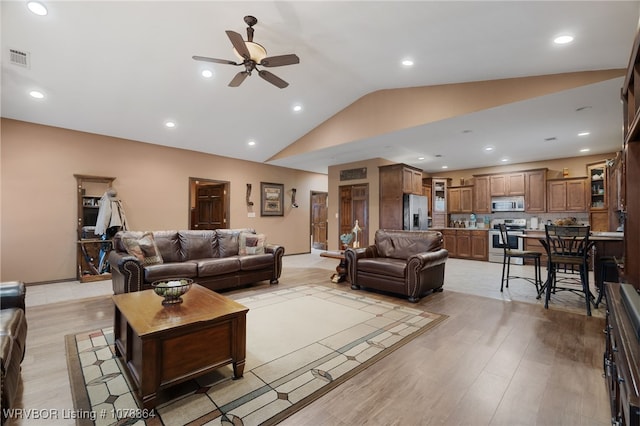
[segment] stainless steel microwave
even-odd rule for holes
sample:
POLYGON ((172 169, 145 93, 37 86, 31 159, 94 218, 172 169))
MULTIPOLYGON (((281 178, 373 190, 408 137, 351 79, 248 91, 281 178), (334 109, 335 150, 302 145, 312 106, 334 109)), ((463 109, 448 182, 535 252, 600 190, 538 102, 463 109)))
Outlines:
POLYGON ((515 196, 511 197, 496 197, 492 198, 491 203, 491 208, 493 212, 511 212, 524 211, 525 207, 524 196, 515 196))

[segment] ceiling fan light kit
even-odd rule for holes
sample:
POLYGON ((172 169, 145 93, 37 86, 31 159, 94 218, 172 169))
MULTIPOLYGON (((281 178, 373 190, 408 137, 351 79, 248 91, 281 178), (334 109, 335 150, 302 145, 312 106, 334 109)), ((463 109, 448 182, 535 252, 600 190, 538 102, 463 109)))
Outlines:
POLYGON ((193 56, 193 60, 240 66, 244 66, 246 70, 238 72, 227 86, 234 87, 239 86, 254 70, 258 71, 258 75, 265 80, 279 88, 284 88, 288 86, 288 83, 270 72, 265 70, 258 69, 257 66, 274 67, 298 64, 299 60, 298 56, 294 54, 289 54, 267 57, 267 51, 263 46, 257 43, 253 42, 254 26, 258 21, 254 16, 245 16, 244 20, 247 25, 247 40, 245 41, 239 33, 229 30, 226 33, 232 44, 234 53, 240 62, 222 59, 212 58, 200 56, 193 56))

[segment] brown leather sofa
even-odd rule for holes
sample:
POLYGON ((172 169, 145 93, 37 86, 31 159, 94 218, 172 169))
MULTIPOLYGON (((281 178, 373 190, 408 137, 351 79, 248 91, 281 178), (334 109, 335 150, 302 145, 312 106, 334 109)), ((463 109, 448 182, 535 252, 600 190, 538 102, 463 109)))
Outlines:
POLYGON ((141 238, 144 233, 137 231, 120 231, 113 237, 113 249, 109 254, 114 294, 150 289, 154 281, 171 278, 192 278, 197 283, 215 291, 233 288, 269 279, 271 284, 277 284, 281 273, 284 248, 278 245, 264 244, 264 254, 241 254, 241 233, 257 235, 253 229, 220 229, 208 230, 155 231, 151 233, 161 259, 161 263, 146 264, 137 257, 128 253, 125 239, 141 238))
POLYGON ((13 281, 0 283, 0 351, 1 357, 0 361, 1 373, 1 402, 2 410, 1 421, 3 425, 7 419, 5 409, 12 409, 18 389, 21 375, 21 363, 24 357, 26 349, 27 325, 25 303, 25 285, 21 282, 13 281))
POLYGON ((352 289, 369 288, 407 296, 410 302, 417 302, 422 297, 431 292, 442 291, 444 279, 445 264, 448 257, 448 251, 443 248, 443 238, 441 232, 430 231, 377 230, 375 236, 375 243, 367 248, 348 248, 345 252, 348 274, 352 289))

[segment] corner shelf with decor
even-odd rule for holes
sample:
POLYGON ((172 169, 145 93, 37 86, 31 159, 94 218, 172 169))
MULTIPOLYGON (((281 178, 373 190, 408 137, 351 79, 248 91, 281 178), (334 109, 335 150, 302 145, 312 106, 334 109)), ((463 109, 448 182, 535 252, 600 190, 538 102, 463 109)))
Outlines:
POLYGON ((589 223, 593 231, 609 231, 609 227, 608 190, 608 181, 607 164, 605 160, 601 162, 587 164, 588 176, 590 185, 589 194, 589 223))
POLYGON ((77 188, 77 258, 77 278, 81 283, 105 280, 111 279, 110 266, 104 262, 111 248, 112 241, 102 239, 93 233, 97 221, 101 197, 111 186, 115 178, 109 177, 82 175, 76 174, 77 188))

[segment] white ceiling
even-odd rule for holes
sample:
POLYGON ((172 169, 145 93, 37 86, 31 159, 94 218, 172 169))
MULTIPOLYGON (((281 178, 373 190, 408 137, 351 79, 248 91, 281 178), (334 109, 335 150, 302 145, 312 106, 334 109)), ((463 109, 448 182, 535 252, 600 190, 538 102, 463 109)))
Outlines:
MULTIPOLYGON (((24 1, 1 1, 2 80, 1 113, 3 117, 260 162, 264 162, 357 99, 376 90, 604 69, 626 68, 638 24, 640 1, 506 1, 502 2, 368 1, 193 1, 43 1, 50 13, 42 18, 30 13, 24 1), (270 55, 297 53, 301 64, 268 69, 291 84, 280 90, 254 74, 236 89, 227 86, 240 67, 193 61, 193 55, 235 60, 225 29, 245 34, 244 15, 257 16, 254 40, 265 47, 270 55), (9 48, 30 53, 29 69, 9 63, 9 48), (571 45, 557 46, 551 40, 559 33, 572 33, 576 39, 571 45), (409 69, 399 65, 404 57, 411 57, 416 65, 409 69), (27 94, 36 88, 46 96, 37 101, 27 94), (206 66, 215 73, 209 80, 198 74, 206 66), (173 119, 178 126, 168 130, 163 124, 173 119), (303 104, 303 112, 291 112, 295 103, 303 104), (251 138, 257 142, 252 148, 246 144, 251 138)), ((414 165, 433 173, 446 164, 450 170, 498 165, 504 156, 512 163, 576 156, 580 148, 589 147, 589 154, 617 151, 621 148, 622 108, 620 100, 621 78, 326 149, 269 162, 281 166, 326 173, 328 166, 377 157, 414 165), (486 144, 497 147, 490 155, 481 150, 486 144), (592 132, 587 138, 576 136, 583 129, 592 132)))

